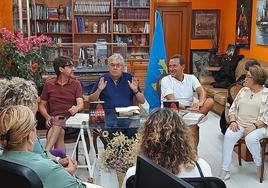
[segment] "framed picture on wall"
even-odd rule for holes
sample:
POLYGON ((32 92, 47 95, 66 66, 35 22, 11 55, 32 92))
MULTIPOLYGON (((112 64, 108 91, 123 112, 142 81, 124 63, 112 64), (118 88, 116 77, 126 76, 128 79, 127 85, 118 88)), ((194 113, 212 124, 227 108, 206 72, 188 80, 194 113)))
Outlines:
POLYGON ((192 39, 210 39, 219 38, 219 34, 220 18, 220 10, 216 9, 218 10, 193 10, 192 13, 192 39))
POLYGON ((207 49, 193 49, 195 50, 191 50, 190 60, 191 64, 191 69, 193 74, 198 78, 199 76, 210 75, 211 75, 211 72, 205 69, 205 66, 209 66, 210 54, 211 52, 207 49))
POLYGON ((252 0, 237 0, 236 20, 236 31, 235 38, 236 46, 242 48, 250 48, 251 29, 252 7, 252 0))
POLYGON ((257 0, 256 23, 256 44, 261 45, 268 45, 268 22, 267 24, 268 16, 267 12, 268 8, 268 4, 267 0, 257 0))

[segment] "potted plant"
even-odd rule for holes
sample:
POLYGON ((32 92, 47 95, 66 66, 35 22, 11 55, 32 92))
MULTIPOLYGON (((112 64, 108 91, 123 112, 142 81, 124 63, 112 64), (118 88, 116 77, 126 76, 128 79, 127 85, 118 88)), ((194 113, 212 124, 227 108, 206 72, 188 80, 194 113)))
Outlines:
POLYGON ((127 136, 120 132, 115 132, 114 135, 113 139, 109 141, 109 142, 106 149, 100 154, 100 160, 103 165, 107 168, 116 170, 119 183, 120 187, 121 187, 126 171, 131 167, 135 165, 137 154, 139 139, 137 138, 128 138, 127 136))
MULTIPOLYGON (((47 63, 48 63, 44 57, 44 53, 41 50, 41 45, 45 43, 47 47, 52 47, 52 40, 45 35, 24 37, 24 33, 20 31, 16 33, 11 32, 5 28, 0 28, 0 68, 1 66, 0 73, 0 77, 10 79, 13 77, 20 77, 25 79, 34 81, 38 87, 42 86, 43 80, 41 75, 47 72, 47 63)), ((49 53, 48 51, 44 52, 49 53)))

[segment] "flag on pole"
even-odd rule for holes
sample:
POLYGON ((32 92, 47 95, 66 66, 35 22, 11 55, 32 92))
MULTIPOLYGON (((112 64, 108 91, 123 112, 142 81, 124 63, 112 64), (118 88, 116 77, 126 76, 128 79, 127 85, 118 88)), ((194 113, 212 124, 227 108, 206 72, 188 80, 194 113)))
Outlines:
POLYGON ((151 111, 155 108, 160 107, 160 102, 157 91, 157 81, 160 75, 166 73, 167 73, 166 58, 166 52, 164 38, 162 23, 161 18, 159 11, 156 11, 156 21, 155 30, 153 38, 150 57, 146 77, 145 87, 144 94, 145 92, 145 97, 150 106, 149 110, 151 111))

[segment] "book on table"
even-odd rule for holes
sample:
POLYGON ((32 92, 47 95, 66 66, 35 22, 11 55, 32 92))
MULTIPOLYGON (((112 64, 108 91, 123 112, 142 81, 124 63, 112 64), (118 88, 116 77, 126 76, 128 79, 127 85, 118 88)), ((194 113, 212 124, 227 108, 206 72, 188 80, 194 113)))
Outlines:
POLYGON ((105 101, 93 101, 95 102, 90 102, 89 109, 89 118, 90 122, 99 123, 103 123, 105 120, 104 102, 105 101))
POLYGON ((138 106, 130 106, 126 107, 117 107, 115 108, 116 112, 119 117, 129 117, 133 116, 140 115, 140 107, 138 106))
POLYGON ((182 116, 184 121, 188 124, 198 124, 202 119, 203 117, 204 119, 205 115, 201 113, 188 111, 189 112, 187 112, 182 116))
POLYGON ((73 116, 69 117, 66 121, 66 126, 69 127, 79 127, 81 125, 88 125, 88 114, 84 113, 77 113, 73 116))
POLYGON ((179 110, 179 101, 177 100, 165 100, 167 101, 163 101, 163 107, 170 108, 178 112, 179 110))

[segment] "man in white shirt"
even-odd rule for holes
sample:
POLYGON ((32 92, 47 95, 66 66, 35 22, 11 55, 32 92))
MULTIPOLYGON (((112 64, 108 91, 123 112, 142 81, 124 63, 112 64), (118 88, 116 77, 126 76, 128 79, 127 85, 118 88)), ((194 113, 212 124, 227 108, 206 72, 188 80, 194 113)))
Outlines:
POLYGON ((198 80, 194 75, 188 74, 184 74, 185 63, 183 58, 180 54, 175 54, 170 60, 168 66, 170 75, 164 77, 161 81, 161 100, 178 100, 180 104, 180 108, 198 112, 205 114, 207 114, 209 110, 211 110, 213 106, 214 102, 212 98, 207 98, 206 92, 198 80), (194 98, 194 93, 196 91, 198 99, 194 98))

